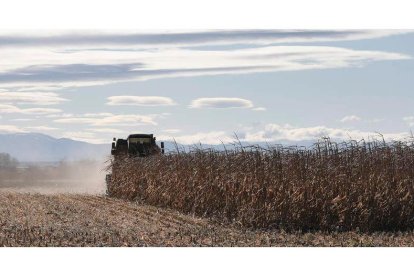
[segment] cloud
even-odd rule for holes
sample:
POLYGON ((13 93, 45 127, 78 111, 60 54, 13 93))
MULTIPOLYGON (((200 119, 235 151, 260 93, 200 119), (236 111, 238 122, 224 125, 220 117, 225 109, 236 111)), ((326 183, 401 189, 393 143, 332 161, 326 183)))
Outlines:
POLYGON ((46 105, 55 105, 69 100, 60 97, 58 94, 50 92, 0 92, 0 102, 15 103, 21 104, 46 105))
POLYGON ((122 51, 112 51, 107 49, 90 51, 86 49, 73 52, 61 52, 53 49, 38 47, 26 49, 14 48, 0 48, 0 54, 9 57, 0 63, 0 86, 5 87, 18 87, 22 86, 26 89, 39 86, 74 87, 79 86, 98 85, 126 81, 136 81, 160 78, 198 76, 225 74, 242 74, 264 72, 308 70, 339 68, 361 66, 371 62, 389 60, 400 60, 409 59, 409 56, 397 53, 388 52, 353 50, 337 47, 315 46, 290 46, 271 46, 243 49, 205 51, 201 50, 180 48, 157 48, 153 50, 143 51, 128 50, 122 51))
POLYGON ((142 33, 126 31, 117 31, 117 33, 98 31, 71 32, 67 31, 53 32, 38 34, 27 32, 23 33, 2 31, 0 35, 0 47, 55 47, 69 48, 69 52, 76 50, 78 48, 97 48, 104 49, 109 46, 115 51, 122 51, 126 48, 161 47, 191 46, 204 45, 249 44, 263 44, 332 41, 351 40, 369 39, 404 33, 409 31, 393 30, 214 30, 210 31, 186 31, 142 33))
POLYGON ((181 130, 179 129, 163 129, 162 132, 170 134, 175 134, 181 132, 181 130))
POLYGON ((253 103, 249 100, 238 98, 199 98, 192 101, 190 107, 193 108, 251 108, 253 107, 253 103))
MULTIPOLYGON (((354 139, 358 140, 362 139, 379 138, 379 133, 352 129, 326 127, 325 126, 296 127, 289 125, 267 124, 261 127, 246 128, 241 131, 236 132, 241 142, 256 143, 256 142, 283 143, 287 142, 300 144, 301 142, 310 141, 315 141, 323 137, 329 137, 335 140, 343 141, 347 141, 350 139, 354 139)), ((178 143, 187 144, 197 144, 199 143, 217 145, 222 143, 231 143, 235 141, 234 133, 223 131, 213 131, 209 132, 198 132, 193 134, 179 135, 168 135, 160 136, 159 139, 164 140, 171 140, 175 139, 178 143)), ((407 132, 402 132, 400 133, 382 133, 385 140, 403 140, 410 136, 407 132)))
POLYGON ((10 114, 14 113, 32 115, 44 115, 48 114, 59 113, 63 111, 59 109, 49 108, 20 108, 13 105, 5 104, 0 104, 0 113, 6 114, 10 114))
POLYGON ((116 106, 119 105, 124 105, 145 106, 169 106, 177 104, 172 100, 173 99, 167 97, 153 96, 113 96, 106 98, 109 100, 107 104, 108 105, 116 106))
POLYGON ((406 116, 408 117, 404 117, 403 120, 405 122, 409 125, 407 126, 413 127, 414 125, 414 116, 406 116))
POLYGON ((24 130, 16 126, 12 125, 0 125, 0 133, 18 133, 25 132, 24 130))
POLYGON ((385 121, 385 119, 379 118, 372 118, 374 119, 365 120, 369 123, 379 123, 385 121))
POLYGON ((13 119, 10 121, 25 122, 29 121, 33 121, 36 119, 30 118, 15 118, 17 119, 13 119))
MULTIPOLYGON (((247 141, 273 141, 284 140, 293 141, 314 140, 323 137, 328 137, 339 140, 360 139, 367 139, 370 137, 378 137, 378 133, 374 132, 364 131, 352 129, 339 128, 335 128, 323 126, 303 127, 294 127, 290 125, 268 124, 261 130, 248 132, 244 135, 243 139, 247 141)), ((383 133, 385 139, 402 139, 407 137, 407 133, 383 133)))
POLYGON ((106 126, 110 125, 123 126, 151 125, 158 125, 154 120, 155 116, 149 115, 108 115, 104 113, 105 115, 101 117, 95 117, 89 115, 94 115, 96 114, 91 114, 84 116, 80 116, 64 118, 56 119, 53 121, 57 123, 70 124, 86 124, 94 126, 106 126))
POLYGON ((264 111, 268 110, 264 107, 255 107, 257 108, 252 108, 252 110, 257 111, 264 111))
POLYGON ((186 145, 193 144, 201 143, 206 144, 220 144, 221 142, 225 143, 229 143, 235 140, 230 136, 228 136, 226 132, 222 131, 212 131, 210 132, 200 132, 193 134, 175 136, 167 135, 161 135, 156 139, 159 140, 174 140, 178 143, 183 144, 188 144, 186 145))
POLYGON ((30 127, 26 127, 23 129, 32 131, 34 130, 35 131, 45 131, 58 130, 58 128, 51 127, 47 126, 32 126, 30 127))
POLYGON ((340 122, 345 123, 352 122, 361 121, 361 118, 355 115, 350 115, 343 117, 340 121, 340 122))
POLYGON ((127 132, 119 129, 109 128, 91 128, 87 130, 90 130, 88 131, 100 133, 113 134, 119 134, 127 132))
POLYGON ((97 138, 96 138, 94 133, 88 132, 79 131, 76 131, 72 132, 65 132, 63 133, 63 137, 68 138, 74 140, 90 143, 97 144, 101 144, 108 143, 107 139, 97 138))

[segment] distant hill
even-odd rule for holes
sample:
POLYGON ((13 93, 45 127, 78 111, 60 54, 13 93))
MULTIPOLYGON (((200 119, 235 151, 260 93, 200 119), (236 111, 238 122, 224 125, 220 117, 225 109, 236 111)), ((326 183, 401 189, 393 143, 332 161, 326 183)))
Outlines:
POLYGON ((74 161, 72 160, 93 159, 97 160, 102 159, 109 155, 110 151, 110 144, 94 144, 63 138, 58 139, 44 134, 34 133, 17 133, 15 134, 0 134, 0 152, 8 153, 13 157, 17 159, 21 162, 57 162, 63 160, 74 161))

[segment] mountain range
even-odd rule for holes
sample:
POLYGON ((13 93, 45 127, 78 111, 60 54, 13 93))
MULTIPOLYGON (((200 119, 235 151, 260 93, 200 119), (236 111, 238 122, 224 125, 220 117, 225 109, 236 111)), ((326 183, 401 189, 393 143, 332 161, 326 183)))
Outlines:
POLYGON ((110 154, 110 144, 94 144, 63 138, 58 139, 44 134, 36 133, 16 133, 14 134, 0 134, 0 152, 8 153, 20 162, 56 162, 64 160, 70 161, 88 159, 101 160, 110 154))
MULTIPOLYGON (((51 162, 85 160, 102 160, 107 158, 110 153, 110 143, 106 144, 95 144, 64 138, 55 138, 44 134, 36 133, 17 133, 13 134, 0 134, 0 153, 7 153, 21 162, 33 163, 44 162, 44 163, 51 162)), ((169 141, 165 141, 165 152, 176 151, 177 146, 180 151, 184 150, 187 151, 193 146, 189 145, 176 144, 169 141)), ((221 145, 223 144, 215 145, 201 144, 202 149, 211 148, 218 150, 229 149, 233 147, 231 144, 221 145)), ((242 146, 257 145, 267 147, 267 143, 260 142, 258 143, 247 143, 243 142, 242 146)), ((301 141, 299 144, 303 146, 311 146, 315 141, 301 141)), ((277 142, 287 146, 296 144, 291 141, 280 141, 277 142)), ((200 149, 200 144, 194 146, 200 149)))

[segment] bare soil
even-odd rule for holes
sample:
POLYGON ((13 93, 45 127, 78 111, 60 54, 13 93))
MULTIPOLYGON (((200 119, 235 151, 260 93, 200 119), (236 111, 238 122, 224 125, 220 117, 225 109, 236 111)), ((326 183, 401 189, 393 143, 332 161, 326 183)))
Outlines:
POLYGON ((309 233, 288 233, 275 230, 251 230, 230 224, 223 225, 209 220, 181 214, 179 212, 101 196, 72 194, 45 195, 2 191, 0 195, 0 246, 33 246, 37 247, 50 246, 182 246, 357 246, 414 246, 414 232, 378 232, 367 234, 354 232, 332 233, 317 232, 309 233))

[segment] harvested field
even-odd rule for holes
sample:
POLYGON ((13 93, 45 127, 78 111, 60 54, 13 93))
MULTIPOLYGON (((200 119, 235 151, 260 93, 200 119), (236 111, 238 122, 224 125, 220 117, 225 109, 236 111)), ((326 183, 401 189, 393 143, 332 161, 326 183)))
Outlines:
POLYGON ((288 233, 278 230, 252 230, 232 224, 219 224, 210 220, 181 214, 179 212, 101 196, 68 194, 52 195, 29 194, 10 192, 0 192, 0 246, 414 246, 414 235, 413 231, 401 232, 377 232, 369 234, 350 232, 336 233, 312 232, 306 233, 296 232, 288 233))

